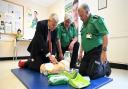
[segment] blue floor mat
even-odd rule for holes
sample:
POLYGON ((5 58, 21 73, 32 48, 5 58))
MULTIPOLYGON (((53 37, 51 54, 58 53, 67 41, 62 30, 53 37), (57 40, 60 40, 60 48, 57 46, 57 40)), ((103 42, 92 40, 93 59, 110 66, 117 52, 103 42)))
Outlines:
MULTIPOLYGON (((74 88, 67 84, 68 85, 64 85, 52 86, 48 85, 48 82, 47 77, 43 76, 45 75, 38 73, 40 72, 31 71, 33 70, 23 69, 13 69, 11 70, 20 81, 29 89, 74 89, 74 88)), ((97 89, 102 86, 112 81, 113 79, 105 77, 103 77, 95 80, 91 80, 91 85, 83 89, 97 89)))

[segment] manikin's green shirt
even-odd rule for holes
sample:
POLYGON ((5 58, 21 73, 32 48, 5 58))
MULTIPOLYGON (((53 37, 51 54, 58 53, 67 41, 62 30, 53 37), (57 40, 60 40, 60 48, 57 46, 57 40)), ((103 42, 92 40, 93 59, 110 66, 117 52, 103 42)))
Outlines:
POLYGON ((87 52, 93 49, 94 48, 100 46, 98 45, 102 45, 103 41, 103 36, 109 33, 108 32, 108 31, 103 21, 103 18, 99 17, 101 16, 93 15, 95 16, 91 15, 90 16, 87 22, 82 24, 84 25, 83 26, 81 30, 81 35, 82 47, 85 52, 87 52))
POLYGON ((64 23, 60 23, 57 27, 57 38, 60 39, 61 43, 62 48, 63 47, 67 47, 70 43, 74 37, 77 37, 77 34, 76 29, 74 24, 71 24, 69 28, 67 29, 65 28, 64 23))

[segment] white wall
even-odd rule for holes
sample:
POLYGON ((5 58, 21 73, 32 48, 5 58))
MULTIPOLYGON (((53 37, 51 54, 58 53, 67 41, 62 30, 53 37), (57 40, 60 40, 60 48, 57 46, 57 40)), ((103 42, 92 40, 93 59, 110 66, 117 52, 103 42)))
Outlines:
MULTIPOLYGON (((39 13, 38 16, 38 20, 46 19, 48 16, 48 12, 47 10, 48 8, 41 6, 31 2, 31 3, 26 0, 8 0, 8 1, 21 5, 25 6, 24 7, 24 30, 23 34, 24 32, 24 37, 28 39, 33 37, 33 36, 35 32, 35 30, 33 29, 28 29, 28 24, 27 26, 28 22, 27 17, 27 13, 28 9, 32 9, 30 10, 35 11, 35 10, 39 13)), ((0 57, 11 57, 14 55, 15 41, 14 43, 15 38, 14 37, 10 37, 14 39, 12 39, 6 40, 8 39, 3 39, 3 36, 2 39, 0 41, 0 48, 2 51, 0 53, 0 57)), ((27 48, 29 44, 30 43, 26 41, 24 42, 18 42, 18 46, 20 46, 16 48, 18 48, 17 52, 18 50, 18 56, 29 56, 29 53, 27 52, 27 48)))
POLYGON ((12 57, 14 54, 14 40, 15 36, 14 35, 10 35, 0 34, 1 35, 0 44, 0 57, 12 57))
POLYGON ((64 1, 66 0, 58 0, 52 5, 48 7, 43 7, 45 6, 38 5, 32 2, 30 4, 29 0, 27 3, 27 0, 9 0, 9 1, 17 3, 24 6, 24 38, 31 39, 33 38, 35 31, 35 30, 28 28, 27 22, 28 24, 27 17, 27 10, 30 9, 35 10, 39 13, 38 16, 38 20, 40 20, 47 19, 51 13, 57 13, 59 18, 59 23, 63 21, 64 15, 64 1))
POLYGON ((108 49, 109 47, 108 54, 108 58, 111 62, 118 63, 124 63, 128 64, 128 46, 127 48, 128 40, 128 26, 127 28, 128 24, 128 9, 127 9, 128 7, 127 2, 128 4, 128 0, 106 0, 108 1, 107 6, 107 8, 102 10, 98 10, 98 0, 84 0, 86 1, 80 0, 80 2, 84 2, 88 3, 91 9, 91 11, 94 15, 95 14, 99 15, 105 18, 105 21, 110 33, 109 38, 110 36, 109 42, 108 49))
POLYGON ((38 13, 38 17, 37 15, 38 19, 38 20, 42 20, 47 18, 48 16, 48 8, 44 7, 33 2, 32 2, 25 0, 7 0, 9 1, 20 5, 24 6, 24 28, 23 32, 24 34, 24 38, 31 39, 32 39, 35 32, 35 29, 31 29, 29 25, 29 23, 31 23, 28 18, 28 14, 27 16, 28 13, 28 10, 31 9, 33 15, 33 11, 37 11, 38 13))
MULTIPOLYGON (((28 28, 28 22, 27 13, 28 9, 32 9, 30 10, 35 11, 35 10, 39 13, 38 16, 38 20, 40 20, 47 19, 50 14, 53 13, 57 13, 59 17, 59 22, 62 22, 64 17, 64 0, 59 0, 55 2, 56 3, 48 7, 43 7, 45 6, 38 5, 35 3, 25 0, 7 0, 14 3, 19 4, 24 6, 24 38, 31 39, 32 39, 33 35, 34 37, 35 30, 33 29, 28 28)), ((14 54, 14 48, 15 46, 14 41, 14 37, 13 39, 8 41, 4 40, 0 40, 0 49, 4 50, 0 52, 0 57, 12 57, 14 54)), ((29 44, 29 42, 27 41, 23 42, 18 42, 17 45, 18 47, 17 48, 18 56, 27 56, 30 54, 27 52, 27 48, 29 44)))
POLYGON ((54 3, 56 4, 51 5, 48 10, 48 14, 51 15, 49 14, 54 13, 58 14, 59 19, 59 23, 63 21, 64 19, 64 11, 65 13, 64 5, 65 7, 64 2, 66 0, 58 0, 54 3))
MULTIPOLYGON (((91 9, 92 14, 96 14, 101 16, 105 18, 105 21, 110 33, 109 38, 110 38, 109 41, 108 49, 109 47, 108 54, 108 58, 111 62, 118 63, 127 63, 128 65, 128 46, 127 48, 128 40, 128 27, 127 29, 128 23, 128 4, 127 6, 128 0, 107 0, 108 2, 107 8, 102 10, 99 10, 98 12, 98 0, 80 0, 80 2, 84 2, 88 3, 91 9)), ((30 34, 31 30, 28 31, 27 28, 26 23, 27 25, 26 17, 26 13, 29 7, 30 8, 34 10, 37 10, 39 13, 38 17, 39 19, 40 20, 48 18, 49 14, 53 12, 58 14, 60 21, 58 22, 62 22, 64 17, 64 0, 57 0, 57 2, 53 5, 52 5, 48 8, 37 5, 35 3, 31 3, 27 2, 27 0, 10 0, 8 1, 14 2, 20 4, 24 6, 24 29, 25 29, 24 33, 30 36, 35 34, 34 33, 34 32, 30 34), (23 2, 25 1, 25 3, 23 2)), ((6 46, 1 45, 2 48, 3 46, 3 50, 11 50, 12 48, 10 49, 8 48, 9 46, 10 45, 6 46)), ((11 55, 12 53, 8 54, 6 55, 11 55)), ((9 44, 11 45, 11 43, 6 43, 9 44)), ((3 45, 3 42, 2 43, 3 45)))
MULTIPOLYGON (((33 11, 37 10, 36 11, 38 12, 38 16, 36 17, 38 17, 38 21, 45 19, 49 18, 48 17, 47 14, 48 16, 48 12, 46 7, 36 6, 35 7, 33 6, 29 7, 31 6, 25 6, 26 10, 23 12, 25 12, 24 15, 25 13, 24 18, 24 38, 31 39, 33 38, 34 34, 36 29, 33 29, 29 27, 31 26, 26 24, 28 23, 27 10, 30 8, 32 8, 33 11)), ((31 3, 31 5, 32 5, 32 4, 31 3)))

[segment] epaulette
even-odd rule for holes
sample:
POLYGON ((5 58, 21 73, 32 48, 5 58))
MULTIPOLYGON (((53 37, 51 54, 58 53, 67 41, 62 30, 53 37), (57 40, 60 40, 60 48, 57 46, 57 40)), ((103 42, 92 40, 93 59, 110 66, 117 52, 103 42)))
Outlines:
POLYGON ((74 22, 73 22, 69 25, 74 26, 75 26, 74 22))
POLYGON ((94 19, 98 19, 100 17, 98 15, 94 15, 93 17, 94 19))

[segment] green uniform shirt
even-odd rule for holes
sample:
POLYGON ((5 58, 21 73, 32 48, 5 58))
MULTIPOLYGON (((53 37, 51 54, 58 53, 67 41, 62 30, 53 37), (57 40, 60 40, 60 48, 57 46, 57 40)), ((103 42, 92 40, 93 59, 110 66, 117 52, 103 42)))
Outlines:
POLYGON ((95 16, 91 15, 90 16, 87 22, 82 24, 84 25, 83 26, 81 30, 81 35, 82 47, 85 52, 87 52, 93 49, 94 48, 100 46, 98 45, 102 45, 103 41, 104 40, 102 40, 104 35, 108 34, 108 31, 103 21, 103 20, 104 19, 99 16, 93 15, 95 16))
POLYGON ((76 29, 74 24, 71 24, 68 30, 66 30, 65 26, 64 28, 64 23, 60 23, 57 27, 57 38, 60 39, 61 43, 62 48, 63 47, 67 47, 69 45, 73 38, 77 36, 77 34, 76 29))

